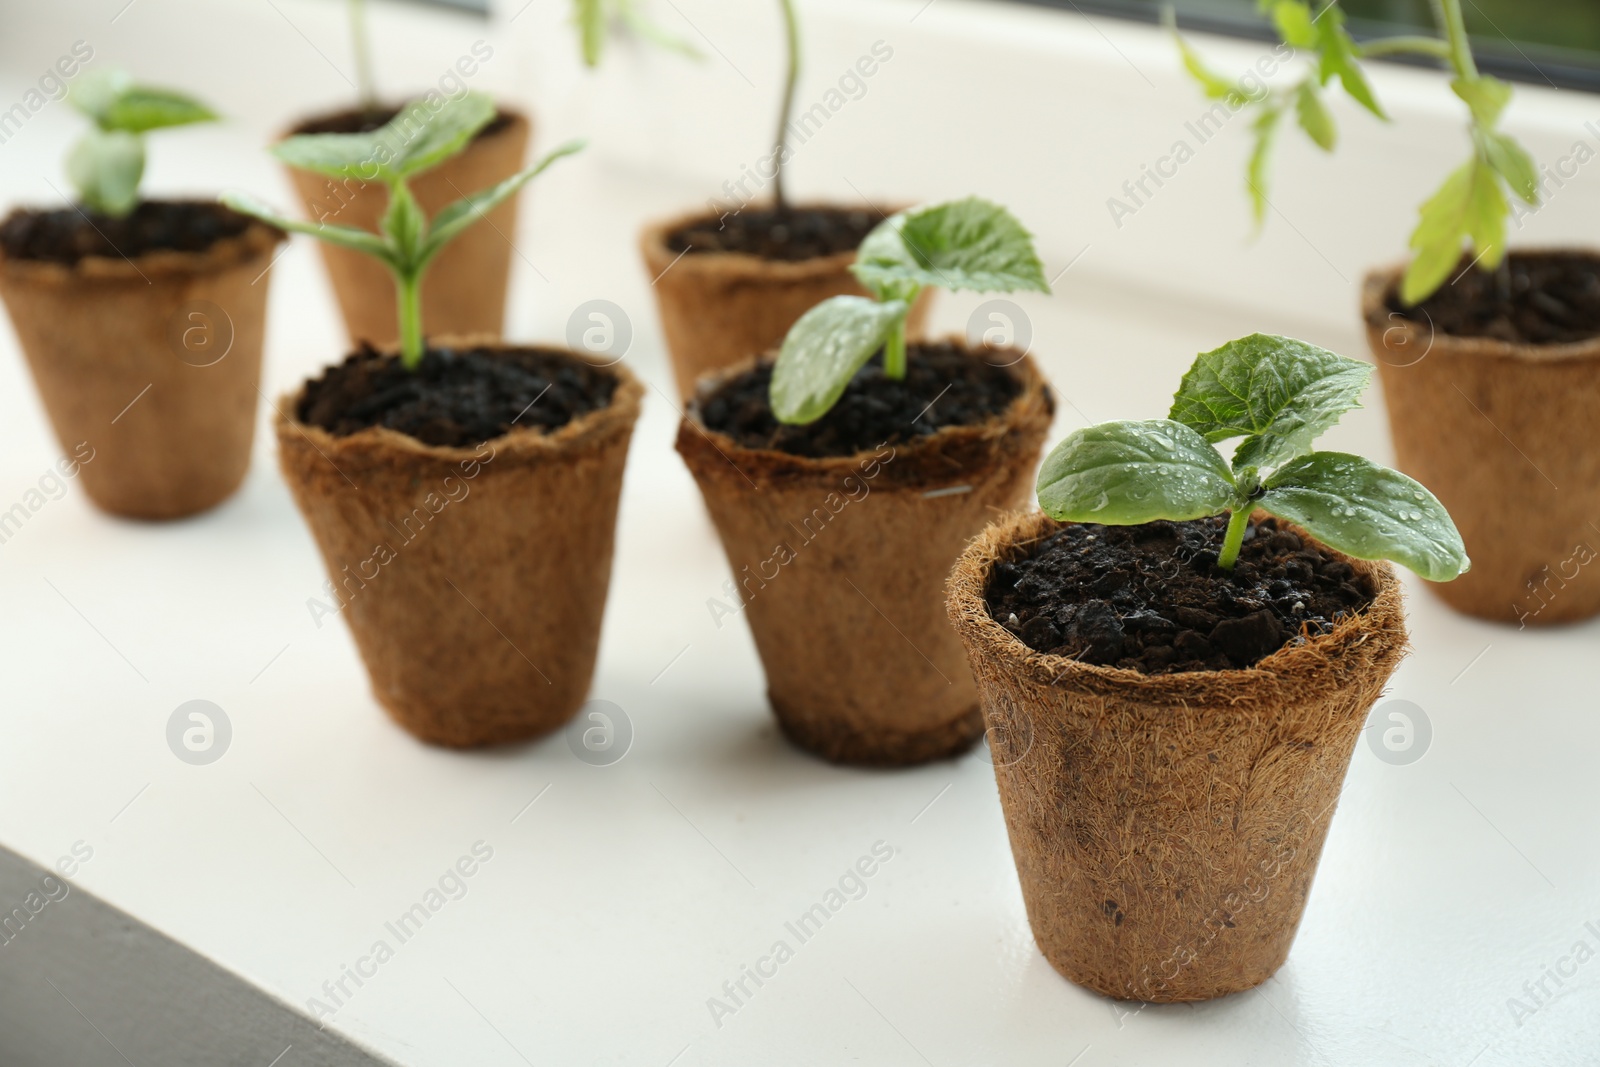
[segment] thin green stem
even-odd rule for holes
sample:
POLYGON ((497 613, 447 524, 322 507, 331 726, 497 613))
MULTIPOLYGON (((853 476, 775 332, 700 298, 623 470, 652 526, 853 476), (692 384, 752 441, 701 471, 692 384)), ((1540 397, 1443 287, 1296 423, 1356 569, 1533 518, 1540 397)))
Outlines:
POLYGON ((400 334, 401 364, 406 370, 414 370, 420 365, 425 349, 421 302, 421 270, 408 270, 394 272, 397 290, 400 334))
POLYGON ((348 0, 348 12, 360 102, 364 111, 372 111, 378 107, 377 94, 371 64, 370 43, 366 27, 365 0, 348 0))
POLYGON ((1236 564, 1253 509, 1247 502, 1234 508, 1231 513, 1223 544, 1218 557, 1218 566, 1225 570, 1231 570, 1236 564))
POLYGON ((905 379, 907 369, 906 336, 906 320, 903 316, 897 320, 885 342, 884 372, 886 377, 893 380, 905 379))
POLYGON ((1444 32, 1449 46, 1449 61, 1457 76, 1466 79, 1478 78, 1478 71, 1472 53, 1459 0, 1432 0, 1436 19, 1444 32))
POLYGON ((1368 41, 1358 44, 1358 54, 1364 58, 1372 58, 1410 54, 1427 56, 1448 62, 1453 59, 1450 43, 1437 37, 1420 36, 1399 36, 1368 41))
POLYGON ((781 214, 789 209, 784 184, 784 164, 788 151, 788 139, 794 96, 800 68, 801 58, 798 22, 793 0, 780 0, 784 20, 787 43, 787 72, 784 86, 774 153, 774 205, 781 214))

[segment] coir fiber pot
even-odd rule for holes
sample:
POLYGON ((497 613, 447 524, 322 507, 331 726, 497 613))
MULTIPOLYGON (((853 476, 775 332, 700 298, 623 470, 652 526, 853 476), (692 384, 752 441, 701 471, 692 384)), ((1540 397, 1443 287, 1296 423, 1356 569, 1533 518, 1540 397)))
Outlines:
POLYGON ((1430 488, 1455 518, 1473 567, 1453 582, 1432 586, 1437 595, 1458 611, 1484 618, 1533 625, 1574 621, 1600 614, 1600 567, 1588 565, 1600 551, 1600 449, 1595 446, 1594 429, 1600 414, 1600 339, 1561 345, 1514 344, 1493 338, 1452 336, 1390 311, 1390 301, 1404 268, 1398 266, 1368 274, 1363 291, 1363 315, 1384 391, 1398 467, 1430 488))
MULTIPOLYGON (((423 324, 428 336, 502 334, 520 195, 501 204, 451 242, 430 265, 422 295, 423 324)), ((524 115, 501 108, 498 117, 459 154, 409 180, 411 189, 429 219, 445 206, 511 176, 522 168, 531 135, 531 124, 524 115)), ((395 283, 384 265, 370 256, 326 242, 318 243, 352 343, 367 341, 380 348, 393 347, 398 336, 395 283)), ((376 231, 389 202, 383 183, 340 182, 305 170, 287 169, 310 219, 376 231)), ((290 132, 303 132, 331 120, 310 120, 290 132)))
MULTIPOLYGON (((0 250, 0 292, 61 446, 69 454, 86 441, 94 454, 78 474, 90 499, 103 510, 126 517, 155 520, 180 518, 215 506, 236 491, 248 468, 254 432, 270 262, 283 233, 238 215, 242 232, 218 239, 201 251, 154 250, 129 259, 90 255, 71 264, 13 257, 0 250)), ((205 210, 233 214, 208 202, 205 210)))
MULTIPOLYGON (((941 602, 944 579, 965 545, 997 512, 1018 506, 1027 496, 1053 412, 1053 399, 1033 360, 1008 350, 988 349, 1003 354, 1024 387, 1003 414, 979 425, 946 427, 931 435, 855 456, 814 458, 743 447, 724 434, 706 429, 693 402, 680 425, 676 446, 696 480, 724 546, 766 674, 769 700, 783 731, 798 745, 834 762, 884 766, 907 765, 960 754, 983 733, 977 691, 941 602)), ((702 380, 700 397, 753 364, 748 362, 702 380)))
MULTIPOLYGON (((703 375, 743 362, 777 347, 800 316, 820 302, 836 295, 869 295, 849 270, 856 257, 855 251, 797 261, 780 261, 740 252, 676 252, 668 246, 671 235, 693 224, 712 221, 716 216, 697 211, 650 225, 641 234, 641 252, 655 292, 659 314, 680 395, 688 399, 703 375)), ((921 337, 933 294, 928 290, 918 299, 907 319, 907 335, 921 337)))
POLYGON ((968 652, 983 700, 1002 804, 1032 932, 1044 956, 1065 978, 1110 997, 1144 1001, 1193 1001, 1244 990, 1265 981, 1284 962, 1298 925, 1349 761, 1368 712, 1407 649, 1400 588, 1392 568, 1328 553, 1371 579, 1378 593, 1370 607, 1298 646, 1286 646, 1248 669, 1150 675, 1032 651, 990 616, 984 595, 996 562, 1017 559, 1061 525, 1035 511, 1008 516, 986 530, 963 555, 950 577, 948 609, 968 652))
POLYGON ((398 724, 423 741, 451 747, 485 746, 539 737, 563 726, 582 705, 591 681, 612 563, 615 522, 625 459, 643 388, 625 367, 606 368, 617 379, 611 402, 548 433, 519 428, 476 447, 435 447, 384 427, 338 436, 298 419, 303 390, 282 400, 276 426, 282 470, 317 543, 378 700, 398 724))

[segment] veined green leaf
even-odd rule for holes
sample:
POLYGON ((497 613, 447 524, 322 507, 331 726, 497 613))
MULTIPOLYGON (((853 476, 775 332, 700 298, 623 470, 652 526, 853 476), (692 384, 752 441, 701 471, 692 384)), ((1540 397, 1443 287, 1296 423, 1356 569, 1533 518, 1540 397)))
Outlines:
POLYGON ((1486 130, 1494 126, 1512 96, 1512 88, 1508 83, 1487 75, 1481 75, 1471 79, 1457 77, 1450 82, 1452 91, 1468 105, 1475 122, 1486 130))
POLYGON ((1538 205, 1540 196, 1539 179, 1535 163, 1522 147, 1508 135, 1493 131, 1482 131, 1480 135, 1485 155, 1490 165, 1506 182, 1513 192, 1530 205, 1538 205))
POLYGON ((1319 452, 1300 458, 1280 469, 1267 481, 1265 491, 1255 502, 1257 506, 1300 525, 1334 549, 1356 558, 1393 560, 1431 581, 1450 581, 1470 567, 1460 535, 1444 507, 1425 487, 1411 478, 1352 454, 1319 452))
POLYGON ((1244 437, 1234 456, 1234 469, 1274 467, 1311 450, 1313 440, 1355 407, 1370 378, 1371 366, 1296 339, 1258 333, 1245 337, 1198 356, 1180 384, 1168 417, 1190 427, 1212 444, 1236 437, 1244 437))
POLYGON ((108 105, 98 120, 103 129, 123 131, 136 134, 156 129, 217 120, 218 116, 208 107, 194 98, 174 91, 136 86, 129 86, 108 105))
POLYGON ((1269 7, 1274 24, 1282 40, 1293 47, 1306 49, 1315 48, 1316 37, 1312 14, 1309 5, 1300 0, 1268 0, 1262 7, 1269 7))
POLYGON ((1344 28, 1344 14, 1336 4, 1330 4, 1323 8, 1314 23, 1315 44, 1319 54, 1319 80, 1325 86, 1332 78, 1337 77, 1345 91, 1360 104, 1379 118, 1388 119, 1373 92, 1360 65, 1355 43, 1344 28))
POLYGON ((305 134, 292 136, 272 147, 273 154, 291 166, 339 178, 392 182, 420 173, 457 154, 497 113, 491 98, 480 92, 471 92, 435 107, 424 99, 407 104, 385 127, 363 134, 305 134))
POLYGON ((891 291, 906 284, 983 292, 1011 292, 1021 290, 1050 291, 1030 234, 1006 208, 974 196, 912 211, 882 222, 859 247, 853 273, 873 292, 891 291))
POLYGON ((1036 484, 1040 508, 1059 521, 1091 522, 1114 525, 1132 525, 1160 519, 1183 520, 1215 515, 1234 506, 1235 487, 1228 466, 1216 450, 1191 428, 1171 420, 1108 422, 1073 432, 1056 446, 1045 460, 1036 484))
POLYGON ((1415 253, 1402 279, 1401 296, 1406 305, 1414 305, 1431 295, 1445 282, 1460 260, 1464 240, 1468 235, 1468 215, 1478 209, 1479 200, 1474 188, 1484 177, 1487 170, 1475 154, 1472 159, 1451 173, 1437 192, 1420 207, 1418 225, 1411 235, 1410 246, 1415 253))
POLYGON ((122 217, 131 212, 138 202, 138 189, 145 164, 145 154, 142 138, 132 133, 95 127, 88 130, 69 152, 66 162, 67 174, 83 205, 91 211, 113 217, 122 217))
POLYGON ((444 207, 435 215, 420 257, 420 263, 426 263, 460 233, 482 218, 516 193, 525 185, 559 159, 582 150, 587 142, 576 140, 566 143, 553 150, 534 165, 493 186, 469 195, 444 207))
POLYGON ((1317 145, 1326 151, 1332 151, 1337 142, 1337 130, 1332 116, 1321 99, 1313 79, 1307 79, 1300 84, 1295 93, 1297 119, 1301 127, 1317 145))
POLYGON ((835 296, 810 309, 789 330, 773 370, 769 392, 770 405, 777 420, 787 424, 805 424, 816 421, 832 408, 855 374, 882 347, 890 332, 907 315, 908 305, 901 301, 880 302, 857 296, 835 296))
POLYGON ((389 245, 379 235, 357 228, 321 223, 307 222, 280 214, 256 198, 242 192, 227 192, 219 198, 222 203, 236 211, 249 215, 285 231, 306 234, 328 242, 373 256, 395 270, 399 266, 389 245))
POLYGON ((1276 103, 1269 103, 1264 106, 1252 125, 1255 140, 1247 170, 1247 187, 1251 196, 1253 219, 1258 228, 1263 223, 1270 202, 1268 197, 1270 160, 1277 129, 1282 113, 1281 107, 1276 103))

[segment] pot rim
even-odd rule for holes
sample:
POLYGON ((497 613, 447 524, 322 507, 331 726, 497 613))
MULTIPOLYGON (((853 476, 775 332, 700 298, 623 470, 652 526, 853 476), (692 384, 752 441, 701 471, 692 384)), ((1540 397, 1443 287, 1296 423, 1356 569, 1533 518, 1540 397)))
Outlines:
MULTIPOLYGON (((25 284, 65 286, 90 281, 135 282, 146 285, 158 277, 167 278, 215 274, 263 255, 269 255, 274 247, 288 239, 286 232, 252 217, 244 216, 249 220, 246 228, 239 234, 219 239, 201 251, 155 249, 131 258, 124 256, 86 255, 72 264, 13 257, 0 248, 0 271, 8 280, 25 284)), ((217 201, 192 198, 142 198, 139 203, 218 205, 217 201)), ((23 212, 54 210, 19 206, 7 215, 7 220, 23 212)))
POLYGON ((1236 698, 1245 699, 1250 688, 1309 671, 1338 660, 1379 633, 1371 624, 1388 615, 1400 621, 1399 644, 1405 646, 1400 582, 1392 565, 1386 562, 1358 560, 1330 548, 1293 523, 1277 520, 1330 555, 1371 578, 1378 588, 1373 601, 1361 613, 1346 618, 1326 634, 1312 637, 1299 646, 1286 644, 1251 667, 1216 671, 1193 671, 1151 675, 1133 669, 1089 664, 1067 656, 1035 652, 991 616, 983 596, 994 564, 1065 525, 1037 510, 1025 508, 1000 517, 968 545, 947 579, 947 610, 973 655, 996 655, 1007 672, 1040 686, 1123 695, 1136 691, 1139 701, 1147 705, 1194 707, 1197 684, 1230 689, 1236 698))
MULTIPOLYGON (((855 262, 857 251, 853 250, 798 261, 770 260, 747 252, 726 252, 678 253, 669 249, 666 238, 672 233, 693 223, 716 218, 716 213, 700 208, 645 223, 640 233, 640 247, 645 261, 658 280, 666 271, 688 264, 692 273, 791 283, 834 274, 855 262)), ((853 210, 850 206, 830 201, 806 201, 790 205, 797 209, 853 210)), ((886 218, 909 208, 906 204, 888 205, 886 218)), ((770 207, 770 201, 760 201, 752 206, 770 207)))
MULTIPOLYGON (((274 136, 269 143, 276 144, 301 132, 302 128, 311 123, 361 110, 359 104, 334 110, 313 112, 305 115, 274 136)), ((532 127, 532 116, 520 108, 495 100, 497 117, 504 116, 510 120, 507 125, 485 136, 498 137, 509 132, 517 126, 532 127)), ((462 151, 464 152, 483 137, 475 136, 462 151)), ((395 107, 402 107, 417 97, 403 101, 395 107)), ((386 101, 379 106, 380 110, 389 107, 390 103, 386 101)))
MULTIPOLYGON (((607 362, 560 345, 510 342, 496 336, 486 335, 447 335, 431 339, 430 344, 555 353, 577 360, 613 374, 617 381, 609 404, 579 416, 550 433, 529 427, 517 427, 496 437, 468 446, 434 446, 387 427, 368 427, 349 435, 336 436, 321 427, 304 422, 296 415, 310 378, 273 402, 276 429, 280 438, 293 431, 323 453, 384 452, 449 463, 481 459, 481 449, 486 445, 527 460, 549 459, 607 440, 618 434, 630 432, 639 415, 644 388, 637 376, 620 361, 607 362)), ((396 355, 396 349, 385 348, 379 354, 396 355)))
MULTIPOLYGON (((970 358, 978 358, 979 352, 1010 352, 1020 357, 1003 368, 1021 380, 1022 389, 1003 410, 978 424, 945 426, 931 434, 893 445, 897 465, 905 460, 933 459, 950 448, 997 441, 1032 421, 1042 418, 1046 429, 1055 412, 1054 394, 1032 355, 1007 346, 973 345, 960 335, 952 332, 942 339, 921 338, 910 340, 909 345, 946 343, 958 345, 970 358)), ((875 449, 862 450, 847 456, 803 456, 772 449, 748 448, 722 432, 705 426, 700 414, 700 402, 721 384, 763 363, 776 360, 776 349, 703 374, 681 412, 679 440, 692 430, 743 473, 747 466, 757 474, 759 482, 811 477, 833 479, 856 473, 864 457, 878 457, 875 449), (745 463, 735 463, 735 456, 745 463)), ((949 469, 923 471, 924 478, 890 483, 885 487, 922 491, 930 481, 961 480, 968 472, 949 469)), ((901 471, 914 464, 897 467, 901 471)))
MULTIPOLYGON (((1458 336, 1435 330, 1389 310, 1386 300, 1396 288, 1411 260, 1403 260, 1369 270, 1364 278, 1361 293, 1361 313, 1375 350, 1391 348, 1402 349, 1414 344, 1426 350, 1442 348, 1453 356, 1509 358, 1529 362, 1545 362, 1600 358, 1600 335, 1585 340, 1555 344, 1526 344, 1485 337, 1458 336), (1398 329, 1404 337, 1396 344, 1390 344, 1386 338, 1398 329)), ((1530 255, 1548 254, 1581 256, 1593 260, 1600 267, 1600 249, 1571 246, 1531 246, 1512 249, 1507 255, 1530 255)))

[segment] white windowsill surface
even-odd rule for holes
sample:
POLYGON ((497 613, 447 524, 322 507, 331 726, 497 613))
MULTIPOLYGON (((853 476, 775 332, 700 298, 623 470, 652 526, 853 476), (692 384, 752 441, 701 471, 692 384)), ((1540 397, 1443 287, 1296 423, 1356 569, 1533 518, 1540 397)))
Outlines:
MULTIPOLYGON (((1563 1065, 1590 1062, 1600 1044, 1600 961, 1588 961, 1518 1024, 1508 1006, 1600 925, 1600 858, 1583 836, 1597 806, 1594 624, 1536 633, 1464 620, 1408 581, 1413 650, 1387 695, 1422 705, 1433 723, 1432 747, 1417 764, 1392 767, 1358 746, 1294 953, 1262 989, 1200 1006, 1122 1007, 1069 985, 1032 945, 989 765, 980 756, 893 774, 832 769, 778 738, 743 620, 711 621, 727 568, 692 482, 671 448, 677 415, 652 388, 630 457, 595 695, 623 707, 637 735, 629 755, 609 768, 580 763, 561 736, 510 751, 460 755, 421 747, 382 717, 342 622, 314 624, 306 602, 321 591, 322 565, 278 475, 265 411, 253 469, 240 495, 202 518, 157 527, 105 518, 72 485, 0 548, 0 639, 6 674, 0 766, 0 842, 49 867, 80 840, 94 849, 77 883, 299 1009, 382 939, 395 950, 327 1025, 400 1064, 986 1064, 1563 1065), (234 727, 230 751, 210 767, 184 765, 165 746, 167 716, 196 697, 224 707, 234 727), (784 929, 881 840, 895 856, 805 945, 784 929), (494 856, 404 945, 386 928, 480 840, 494 856), (795 955, 719 1027, 706 1003, 782 938, 795 955)), ((963 1, 852 3, 807 6, 816 86, 883 38, 897 53, 796 161, 796 185, 819 196, 932 197, 978 191, 1011 205, 1038 233, 1051 275, 1081 256, 1050 298, 1018 298, 1033 320, 1034 350, 1063 398, 1056 436, 1088 421, 1158 413, 1193 354, 1255 329, 1286 332, 1361 356, 1354 292, 1363 267, 1398 256, 1415 206, 1463 150, 1458 119, 1436 77, 1385 67, 1377 79, 1398 120, 1387 128, 1340 108, 1347 141, 1334 161, 1286 136, 1276 219, 1248 245, 1241 130, 1228 130, 1119 230, 1103 203, 1204 109, 1180 79, 1166 39, 1143 26, 963 1)), ((636 333, 629 365, 670 395, 670 378, 634 238, 640 221, 701 202, 759 151, 776 82, 768 11, 689 1, 652 6, 664 23, 726 51, 697 66, 620 49, 597 80, 563 66, 571 40, 547 4, 495 29, 402 5, 374 11, 394 82, 425 83, 479 36, 498 48, 483 84, 532 103, 543 143, 586 132, 595 148, 539 180, 519 234, 511 337, 559 339, 574 306, 601 297, 626 308, 636 333)), ((257 146, 295 113, 348 92, 317 50, 343 61, 335 4, 183 0, 141 0, 111 25, 103 4, 61 4, 3 44, 5 102, 80 36, 145 75, 212 93, 237 122, 154 139, 149 189, 246 187, 288 205, 287 185, 257 146), (228 33, 250 46, 230 54, 195 47, 228 33)), ((275 397, 342 353, 341 333, 315 250, 300 240, 274 268, 264 390, 275 397)), ((0 329, 0 511, 19 499, 60 455, 8 328, 0 329)), ((4 202, 47 202, 74 117, 52 104, 0 151, 4 202)), ((1600 99, 1519 90, 1511 127, 1551 162, 1600 114, 1600 99)), ((1592 240, 1600 214, 1600 166, 1588 166, 1522 234, 1528 241, 1592 240)), ((1382 400, 1377 388, 1325 443, 1388 459, 1382 400)), ((977 298, 941 297, 935 326, 961 331, 977 298)), ((1218 66, 1253 61, 1257 46, 1205 40, 1218 66)))

